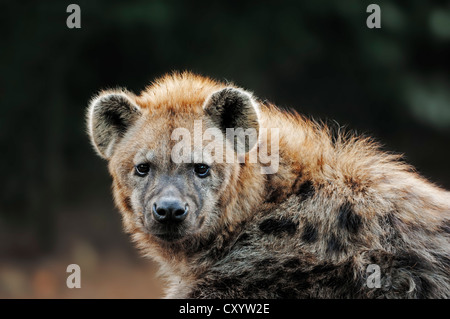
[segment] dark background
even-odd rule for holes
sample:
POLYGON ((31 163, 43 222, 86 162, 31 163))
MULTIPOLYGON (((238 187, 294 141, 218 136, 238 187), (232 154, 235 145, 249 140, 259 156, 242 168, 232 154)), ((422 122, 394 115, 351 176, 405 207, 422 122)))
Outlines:
POLYGON ((0 297, 159 297, 161 284, 154 276, 154 264, 141 259, 121 229, 120 215, 113 206, 106 163, 96 156, 85 132, 85 109, 90 98, 100 89, 121 86, 138 93, 155 78, 173 70, 190 70, 222 80, 229 80, 282 107, 291 107, 315 119, 334 120, 352 130, 375 137, 387 150, 402 154, 423 175, 444 188, 450 189, 450 5, 448 1, 364 1, 360 0, 332 1, 303 1, 196 2, 174 1, 0 1, 0 147, 0 297), (80 264, 82 271, 82 289, 70 290, 65 286, 66 266, 71 263, 80 264), (381 6, 381 29, 368 29, 366 8, 371 2, 381 6), (81 29, 68 29, 66 8, 72 2, 81 6, 81 29))

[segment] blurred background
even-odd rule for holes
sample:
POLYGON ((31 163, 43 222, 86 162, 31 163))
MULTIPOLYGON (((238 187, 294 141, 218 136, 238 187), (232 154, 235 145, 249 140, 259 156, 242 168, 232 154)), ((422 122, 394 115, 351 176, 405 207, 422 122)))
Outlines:
POLYGON ((120 215, 113 205, 106 163, 94 154, 85 131, 85 109, 91 96, 103 88, 122 86, 138 94, 152 79, 172 70, 190 70, 222 80, 229 80, 282 107, 291 107, 315 119, 332 120, 359 133, 375 137, 387 150, 402 154, 423 175, 444 188, 450 189, 450 4, 446 1, 411 0, 407 2, 350 0, 344 1, 253 1, 236 3, 203 1, 6 1, 0 1, 0 147, 0 298, 161 298, 163 284, 155 275, 156 265, 140 257, 122 230, 120 215), (66 267, 73 262, 81 266, 81 289, 68 289, 66 267), (68 29, 66 8, 71 2, 81 6, 81 29, 68 29), (381 6, 381 29, 368 29, 366 8, 371 2, 381 6))

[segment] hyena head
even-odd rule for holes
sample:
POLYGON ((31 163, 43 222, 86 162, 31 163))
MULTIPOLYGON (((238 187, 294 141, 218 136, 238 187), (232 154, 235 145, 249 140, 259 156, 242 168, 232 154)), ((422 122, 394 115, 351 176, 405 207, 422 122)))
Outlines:
POLYGON ((201 77, 189 74, 167 76, 157 81, 137 96, 125 90, 104 91, 92 100, 88 112, 88 128, 92 143, 99 155, 109 161, 109 171, 112 176, 115 201, 122 214, 126 231, 133 234, 134 240, 140 245, 154 246, 175 245, 210 236, 234 218, 228 208, 236 201, 239 178, 243 169, 239 156, 248 157, 252 147, 249 136, 226 138, 226 128, 239 128, 258 133, 258 104, 250 93, 201 77))

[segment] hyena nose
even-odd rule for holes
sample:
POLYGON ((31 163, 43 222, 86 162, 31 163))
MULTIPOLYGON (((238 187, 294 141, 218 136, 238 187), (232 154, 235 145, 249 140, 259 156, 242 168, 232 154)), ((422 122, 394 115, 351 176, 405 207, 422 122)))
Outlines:
POLYGON ((188 204, 184 203, 177 199, 173 198, 163 198, 158 200, 153 204, 152 211, 155 220, 161 223, 178 223, 183 221, 187 216, 189 208, 188 204))

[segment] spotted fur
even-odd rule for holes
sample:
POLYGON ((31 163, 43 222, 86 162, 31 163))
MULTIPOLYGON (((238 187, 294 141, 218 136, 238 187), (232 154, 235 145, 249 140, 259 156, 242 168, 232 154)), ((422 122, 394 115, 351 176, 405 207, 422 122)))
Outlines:
POLYGON ((420 176, 397 156, 380 151, 378 145, 371 140, 333 131, 294 112, 281 111, 273 105, 258 101, 253 95, 231 84, 226 84, 189 73, 175 73, 158 79, 137 97, 125 91, 103 92, 91 104, 88 114, 88 124, 92 142, 101 155, 108 159, 113 182, 114 199, 122 214, 124 227, 143 254, 160 262, 161 272, 168 280, 167 298, 450 298, 450 194, 420 176), (265 145, 263 140, 246 154, 245 163, 213 164, 210 178, 200 181, 191 176, 187 166, 171 163, 170 152, 174 144, 170 137, 175 128, 184 127, 192 131, 194 120, 202 120, 205 127, 239 126, 280 129, 280 164, 277 172, 267 175, 261 174, 262 163, 249 163, 248 156, 265 145), (145 226, 146 203, 153 194, 174 186, 195 208, 186 226, 178 232, 181 238, 169 241, 156 238, 145 226), (382 288, 368 288, 366 267, 371 264, 381 266, 382 288), (149 178, 138 180, 132 173, 137 160, 151 161, 153 167, 149 178))

